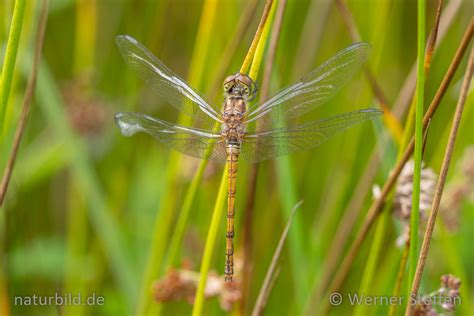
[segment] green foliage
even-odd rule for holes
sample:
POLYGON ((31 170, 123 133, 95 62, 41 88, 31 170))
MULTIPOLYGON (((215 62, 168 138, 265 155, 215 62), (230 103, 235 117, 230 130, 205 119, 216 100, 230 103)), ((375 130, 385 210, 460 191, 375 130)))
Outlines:
MULTIPOLYGON (((143 43, 171 69, 187 80, 211 102, 222 103, 221 83, 209 80, 222 66, 230 76, 240 69, 257 27, 264 5, 260 0, 227 66, 223 55, 248 1, 234 0, 218 1, 113 1, 52 1, 36 91, 5 202, 0 215, 0 314, 8 301, 13 315, 55 315, 56 308, 14 306, 14 297, 20 295, 52 295, 56 292, 95 293, 105 296, 105 305, 65 309, 65 315, 114 315, 158 313, 165 315, 191 314, 193 307, 184 300, 159 304, 154 301, 153 284, 174 269, 180 269, 185 263, 192 271, 207 270, 223 276, 225 229, 221 196, 224 165, 182 156, 143 134, 130 138, 123 138, 114 124, 113 115, 121 111, 139 111, 172 122, 193 123, 158 98, 123 62, 114 41, 116 35, 129 34, 143 43), (213 247, 204 251, 207 238, 212 238, 213 247)), ((349 240, 341 249, 345 253, 372 200, 371 185, 384 183, 395 161, 398 149, 385 124, 382 120, 353 127, 313 150, 261 163, 258 173, 252 231, 253 271, 247 302, 252 309, 283 228, 294 205, 301 200, 305 201, 294 217, 280 263, 280 269, 265 309, 267 315, 294 315, 308 310, 313 292, 326 272, 323 265, 334 250, 330 247, 346 208, 375 148, 380 148, 382 160, 362 197, 362 205, 348 233, 349 240)), ((320 1, 301 0, 287 3, 270 86, 270 95, 292 83, 352 42, 337 6, 320 1)), ((348 0, 347 4, 364 41, 372 43, 372 54, 368 61, 392 108, 417 55, 417 9, 415 1, 386 1, 348 0)), ((473 270, 474 204, 466 198, 452 212, 459 226, 453 230, 445 223, 442 211, 432 244, 420 292, 426 294, 438 289, 441 274, 452 273, 461 278, 463 303, 457 312, 461 315, 472 315, 473 270)), ((39 4, 26 1, 22 31, 17 52, 9 51, 7 41, 15 0, 0 4, 0 51, 2 70, 0 125, 6 108, 9 120, 0 143, 0 160, 2 173, 9 154, 31 65, 39 4), (11 67, 13 53, 17 55, 15 67, 11 67)), ((366 295, 392 295, 403 250, 395 247, 395 240, 401 232, 399 221, 389 214, 384 214, 363 244, 341 292, 367 291, 366 295)), ((430 127, 423 162, 437 172, 441 163, 463 71, 458 71, 430 127)), ((472 15, 468 1, 464 1, 435 54, 426 81, 425 105, 430 102, 472 15)), ((306 115, 305 120, 313 120, 358 109, 378 106, 373 91, 361 71, 329 103, 306 115)), ((242 236, 250 168, 246 162, 239 162, 236 203, 236 261, 242 258, 242 236)), ((474 139, 470 130, 474 123, 472 91, 468 99, 452 161, 456 167, 474 139)), ((341 306, 332 308, 332 315, 386 315, 388 306, 365 306, 356 308, 345 301, 341 306)), ((206 315, 224 315, 217 298, 198 297, 196 309, 206 315)), ((435 2, 426 2, 426 31, 431 29, 436 9, 435 2)), ((463 175, 454 172, 448 177, 447 188, 456 184, 463 175)), ((266 53, 264 45, 259 51, 261 57, 260 74, 264 68, 266 53)), ((406 112, 399 121, 403 129, 408 128, 406 112)), ((401 293, 409 286, 406 272, 401 293)), ((393 210, 389 203, 384 211, 393 210)), ((328 298, 319 298, 318 305, 328 298)))

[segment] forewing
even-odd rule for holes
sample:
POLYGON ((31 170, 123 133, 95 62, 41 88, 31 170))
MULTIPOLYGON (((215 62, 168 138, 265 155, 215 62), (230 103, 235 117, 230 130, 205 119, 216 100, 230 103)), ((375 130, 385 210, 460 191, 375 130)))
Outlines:
POLYGON ((195 91, 190 87, 180 78, 170 70, 155 56, 139 42, 133 38, 127 35, 121 35, 116 37, 116 42, 124 59, 129 66, 134 69, 145 82, 161 97, 171 105, 175 107, 180 111, 203 122, 208 123, 211 127, 213 120, 220 121, 218 111, 211 106, 195 91))
POLYGON ((310 149, 318 146, 334 135, 356 124, 373 119, 381 115, 382 111, 374 109, 366 109, 352 112, 313 122, 289 129, 283 128, 260 132, 246 133, 241 150, 241 156, 244 161, 256 162, 291 153, 310 149))
POLYGON ((266 118, 276 121, 283 119, 287 120, 301 115, 328 101, 343 85, 347 83, 354 74, 359 70, 366 60, 370 49, 370 45, 366 43, 356 43, 343 50, 304 77, 297 83, 282 90, 259 106, 249 112, 247 122, 256 120, 270 113, 266 118))
POLYGON ((169 123, 144 114, 138 113, 123 112, 115 115, 115 120, 121 131, 124 136, 130 136, 138 132, 143 132, 147 133, 166 145, 182 153, 198 158, 209 159, 222 162, 226 161, 225 141, 221 139, 221 135, 210 131, 186 127, 169 123))

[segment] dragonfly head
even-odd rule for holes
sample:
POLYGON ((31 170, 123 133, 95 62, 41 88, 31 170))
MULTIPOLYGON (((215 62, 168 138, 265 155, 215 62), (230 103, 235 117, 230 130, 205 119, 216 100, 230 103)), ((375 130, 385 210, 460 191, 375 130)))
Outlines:
POLYGON ((248 76, 244 74, 238 73, 227 77, 224 81, 223 86, 225 95, 230 95, 243 97, 248 100, 254 100, 257 89, 256 85, 252 79, 248 76))

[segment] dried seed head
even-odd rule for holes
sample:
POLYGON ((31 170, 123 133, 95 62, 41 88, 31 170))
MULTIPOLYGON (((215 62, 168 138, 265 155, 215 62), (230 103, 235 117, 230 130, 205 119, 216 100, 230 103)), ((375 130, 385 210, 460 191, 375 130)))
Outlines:
POLYGON ((424 299, 422 298, 419 303, 415 306, 414 312, 413 316, 437 316, 439 315, 436 310, 432 305, 430 300, 424 299))
POLYGON ((102 131, 108 116, 109 116, 108 105, 96 97, 91 96, 87 91, 88 77, 81 77, 65 85, 62 91, 64 101, 66 105, 69 119, 76 132, 84 136, 96 136, 102 131))
MULTIPOLYGON (((154 299, 159 302, 181 301, 185 301, 191 304, 194 302, 195 294, 199 281, 199 273, 194 271, 186 270, 171 270, 161 279, 155 282, 152 287, 154 299)), ((240 282, 234 279, 234 282, 228 283, 224 283, 224 277, 214 272, 209 272, 204 293, 205 298, 219 297, 219 301, 222 309, 226 311, 230 311, 236 303, 241 300, 241 291, 240 282)))
MULTIPOLYGON (((411 160, 407 162, 400 175, 396 186, 393 207, 393 213, 404 225, 403 233, 397 238, 397 246, 403 246, 408 239, 409 231, 409 223, 411 215, 413 186, 414 162, 411 160)), ((420 188, 420 203, 419 207, 420 217, 420 221, 422 224, 426 221, 428 212, 432 203, 437 177, 433 170, 422 165, 420 188)))
POLYGON ((161 302, 184 300, 192 303, 196 287, 192 279, 179 271, 175 270, 170 270, 163 279, 154 283, 152 288, 153 290, 153 295, 156 301, 161 302))
POLYGON ((459 304, 459 288, 461 284, 461 280, 453 275, 449 274, 441 276, 441 287, 436 291, 428 295, 421 297, 417 303, 415 310, 414 315, 420 316, 435 315, 439 315, 436 309, 437 308, 441 307, 444 312, 451 312, 455 310, 456 304, 459 304))
MULTIPOLYGON (((413 182, 414 164, 413 160, 409 160, 401 172, 396 188, 394 200, 394 213, 401 221, 408 221, 411 215, 412 203, 413 182)), ((422 165, 420 189, 420 215, 422 218, 426 218, 426 214, 431 206, 437 177, 431 168, 426 168, 422 165)))
POLYGON ((459 290, 461 283, 460 279, 453 275, 449 274, 447 275, 445 275, 441 276, 441 279, 442 287, 452 290, 459 290))

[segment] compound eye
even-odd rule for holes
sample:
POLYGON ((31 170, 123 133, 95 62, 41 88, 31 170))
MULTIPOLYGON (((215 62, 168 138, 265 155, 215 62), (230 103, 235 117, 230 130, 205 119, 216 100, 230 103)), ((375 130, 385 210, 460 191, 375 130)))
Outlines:
POLYGON ((225 91, 229 91, 231 89, 232 85, 230 83, 226 83, 225 85, 224 83, 224 89, 225 91))
POLYGON ((245 85, 244 92, 247 96, 248 95, 250 94, 250 91, 247 85, 246 87, 245 85))
POLYGON ((241 82, 246 86, 248 87, 252 85, 253 82, 248 76, 241 74, 238 79, 241 82))

